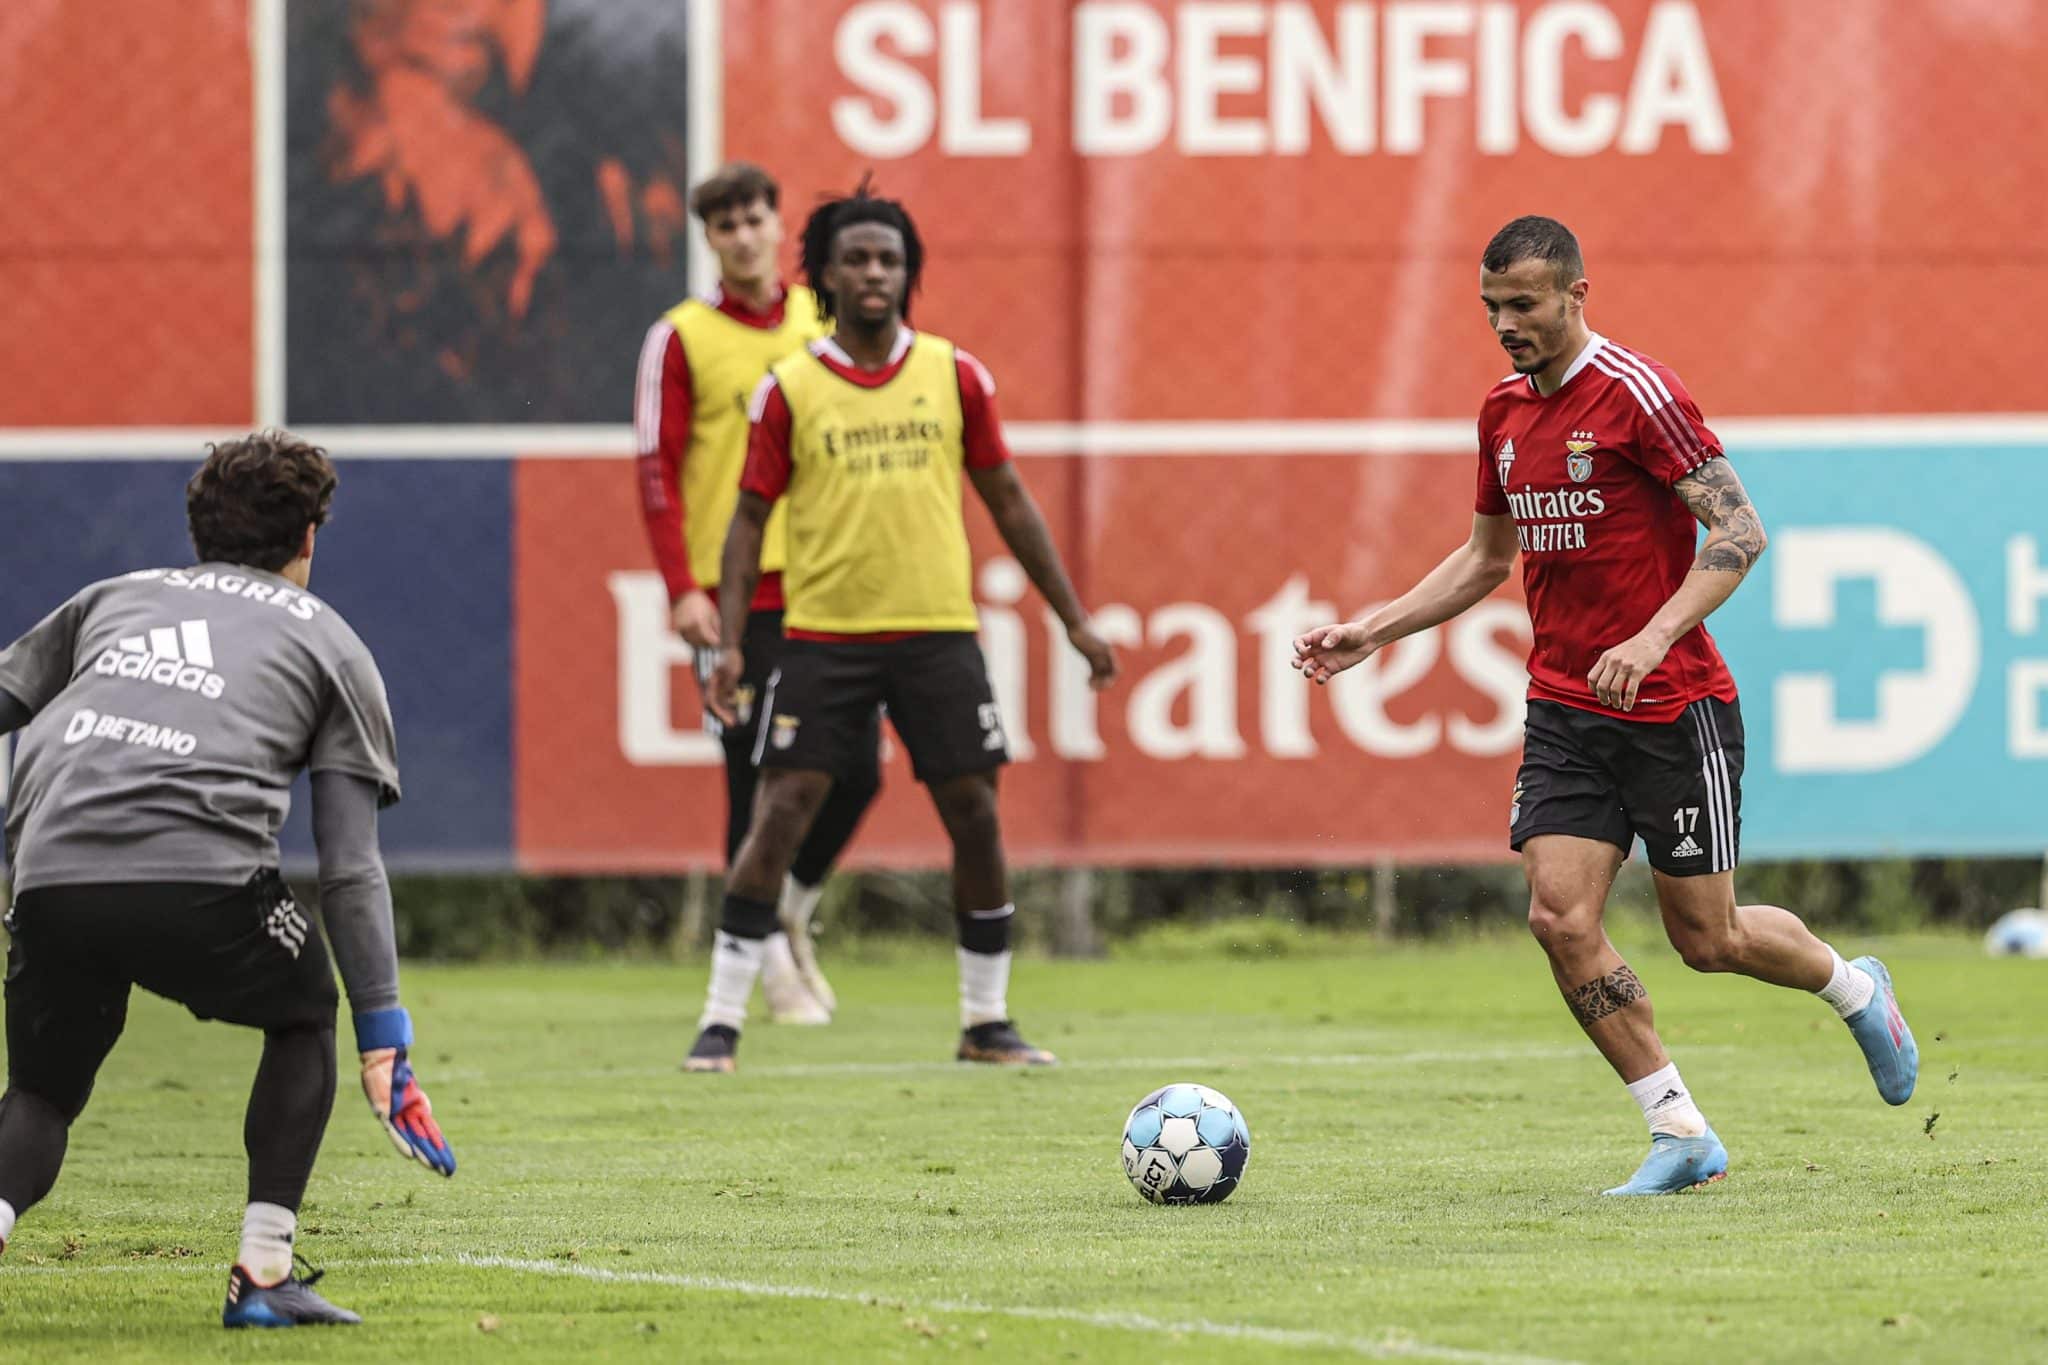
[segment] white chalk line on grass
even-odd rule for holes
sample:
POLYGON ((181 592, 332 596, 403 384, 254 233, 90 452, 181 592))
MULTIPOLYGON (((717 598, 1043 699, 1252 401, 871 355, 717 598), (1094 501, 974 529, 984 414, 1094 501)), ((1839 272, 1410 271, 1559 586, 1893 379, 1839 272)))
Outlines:
MULTIPOLYGON (((1199 1056, 1083 1059, 1062 1061, 1057 1071, 1134 1070, 1160 1071, 1173 1069, 1214 1070, 1259 1066, 1312 1068, 1319 1067, 1392 1066, 1465 1062, 1484 1063, 1580 1057, 1588 1050, 1582 1045, 1487 1049, 1439 1049, 1398 1052, 1291 1055, 1242 1054, 1235 1056, 1199 1056)), ((972 1068, 956 1061, 905 1061, 897 1062, 825 1062, 743 1067, 739 1075, 796 1078, 836 1075, 945 1073, 964 1074, 972 1068)))
MULTIPOLYGON (((1554 1358, 1451 1347, 1393 1336, 1381 1338, 1204 1319, 1164 1319, 1138 1313, 983 1303, 971 1300, 913 1301, 890 1293, 836 1290, 817 1286, 754 1281, 721 1276, 652 1271, 622 1271, 558 1261, 462 1254, 451 1257, 373 1258, 328 1262, 325 1269, 459 1267, 578 1279, 596 1283, 651 1286, 741 1296, 889 1307, 904 1312, 974 1315, 1066 1323, 1115 1331, 1168 1336, 1199 1336, 1301 1349, 1337 1350, 1372 1359, 1441 1360, 1470 1365, 1572 1365, 1554 1358)), ((213 1264, 136 1262, 124 1264, 82 1266, 0 1266, 0 1280, 32 1275, 102 1273, 221 1273, 213 1264)))
MULTIPOLYGON (((1535 1061, 1597 1056, 1585 1046, 1533 1045, 1519 1048, 1413 1050, 1397 1052, 1294 1055, 1273 1054, 1120 1058, 1064 1060, 1046 1074, 1076 1071, 1201 1071, 1242 1070, 1255 1067, 1331 1067, 1394 1066, 1535 1061)), ((875 1062, 854 1061, 752 1065, 742 1064, 738 1075, 749 1078, 798 1079, 835 1076, 966 1075, 1028 1068, 991 1068, 949 1060, 906 1060, 875 1062)), ((669 1076, 679 1071, 680 1059, 675 1066, 564 1070, 557 1068, 517 1073, 522 1084, 552 1076, 583 1075, 597 1080, 669 1076)), ((435 1077, 445 1082, 489 1080, 491 1073, 471 1068, 436 1068, 435 1077)))
MULTIPOLYGON (((1032 1071, 1054 1076, 1066 1072, 1184 1071, 1189 1072, 1241 1071, 1261 1067, 1335 1068, 1498 1063, 1598 1058, 1587 1045, 1532 1045, 1524 1048, 1411 1050, 1402 1052, 1289 1055, 1198 1056, 1064 1060, 1055 1068, 996 1068, 944 1060, 910 1060, 887 1062, 835 1062, 741 1065, 738 1076, 759 1079, 801 1079, 837 1076, 883 1076, 1000 1074, 1007 1071, 1032 1071)), ((558 1076, 578 1075, 600 1080, 664 1077, 680 1073, 680 1061, 673 1066, 566 1070, 557 1068, 517 1073, 521 1085, 558 1076)), ((473 1068, 436 1068, 435 1078, 446 1084, 493 1080, 493 1073, 473 1068)), ((1687 1054, 1743 1050, 1735 1044, 1690 1044, 1687 1054)))
MULTIPOLYGON (((1259 1068, 1342 1068, 1504 1063, 1598 1058, 1588 1046, 1581 1044, 1479 1049, 1441 1049, 1305 1055, 1281 1054, 1076 1059, 1041 1072, 1051 1077, 1066 1072, 1182 1072, 1184 1079, 1195 1079, 1197 1074, 1238 1072, 1259 1068)), ((958 1076, 1032 1070, 1036 1068, 992 1068, 951 1060, 907 1060, 879 1062, 833 1062, 743 1065, 737 1076, 748 1079, 812 1079, 836 1076, 958 1076)), ((680 1075, 680 1060, 671 1066, 521 1070, 515 1076, 474 1067, 435 1067, 434 1078, 439 1084, 452 1085, 515 1079, 522 1086, 570 1075, 602 1081, 676 1077, 680 1075)), ((1740 1044, 1688 1044, 1687 1053, 1742 1051, 1740 1044)), ((132 1085, 101 1085, 99 1093, 140 1092, 152 1087, 138 1081, 132 1085)), ((715 1079, 691 1084, 720 1084, 715 1079)))

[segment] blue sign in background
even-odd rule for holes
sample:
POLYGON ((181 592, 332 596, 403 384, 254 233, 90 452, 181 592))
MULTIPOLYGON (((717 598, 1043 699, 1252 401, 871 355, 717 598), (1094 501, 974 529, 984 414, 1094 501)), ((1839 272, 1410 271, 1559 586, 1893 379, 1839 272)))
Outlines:
MULTIPOLYGON (((344 462, 332 519, 319 536, 311 587, 355 627, 378 660, 397 717, 405 800, 385 814, 379 826, 387 859, 398 870, 505 868, 512 863, 510 463, 502 460, 381 460, 344 462)), ((197 462, 33 462, 0 464, 0 641, 10 641, 86 584, 138 568, 190 564, 183 487, 197 462)), ((303 777, 283 839, 287 858, 300 863, 313 855, 303 777)))
MULTIPOLYGON (((1745 856, 2027 853, 2048 848, 2048 759, 2014 756, 2009 676, 2016 663, 2048 660, 2048 600, 2041 601, 2036 629, 2019 636, 2008 625, 2009 556, 2015 538, 2032 537, 2038 557, 2048 561, 2048 446, 1774 449, 1737 447, 1730 452, 1772 537, 1772 548, 1735 596, 1710 622, 1742 689, 1748 744, 1743 836, 1745 856), (1882 743, 1849 744, 1837 766, 1874 763, 1864 771, 1787 771, 1784 748, 1815 737, 1781 735, 1783 686, 1814 673, 1833 679, 1835 719, 1896 732, 1939 722, 1938 707, 1884 708, 1882 680, 1908 681, 1968 663, 1952 642, 1973 627, 1980 655, 1957 720, 1925 754, 1900 761, 1876 761, 1882 743), (1833 623, 1800 627, 1783 619, 1784 575, 1812 572, 1835 552, 1817 541, 1853 551, 1857 541, 1888 567, 1847 570, 1827 585, 1833 623), (1960 583, 1967 602, 1950 602, 1950 583, 1960 583), (1890 622, 1883 619, 1887 590, 1893 598, 1890 622), (1975 618, 1958 622, 1953 605, 1975 618)), ((2035 714, 2048 724, 2048 694, 2035 714)))

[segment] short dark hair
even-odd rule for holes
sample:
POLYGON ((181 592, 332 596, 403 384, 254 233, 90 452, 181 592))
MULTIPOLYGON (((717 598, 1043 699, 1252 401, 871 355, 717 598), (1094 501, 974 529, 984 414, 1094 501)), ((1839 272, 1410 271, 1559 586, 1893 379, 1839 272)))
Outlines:
POLYGON ((1488 243, 1482 257, 1482 269, 1492 273, 1504 273, 1522 259, 1540 259, 1550 263, 1560 286, 1567 286, 1584 276, 1584 260, 1578 241, 1572 232, 1559 221, 1543 216, 1529 215, 1515 219, 1499 230, 1488 243))
POLYGON ((235 440, 209 444, 207 460, 187 484, 188 525, 200 561, 233 563, 274 572, 300 556, 307 527, 326 523, 339 478, 324 449, 280 429, 266 429, 235 440))
POLYGON ((870 179, 865 175, 851 195, 823 200, 804 223, 801 246, 801 266, 816 299, 820 318, 830 320, 836 316, 836 302, 823 280, 837 234, 848 227, 868 222, 898 229, 904 239, 906 275, 903 316, 909 318, 911 296, 918 287, 925 252, 913 219, 901 202, 872 195, 870 179))
POLYGON ((735 161, 724 165, 694 188, 690 197, 690 211, 701 221, 707 221, 712 215, 726 210, 743 207, 757 200, 764 201, 771 210, 779 208, 779 186, 764 168, 751 162, 735 161))

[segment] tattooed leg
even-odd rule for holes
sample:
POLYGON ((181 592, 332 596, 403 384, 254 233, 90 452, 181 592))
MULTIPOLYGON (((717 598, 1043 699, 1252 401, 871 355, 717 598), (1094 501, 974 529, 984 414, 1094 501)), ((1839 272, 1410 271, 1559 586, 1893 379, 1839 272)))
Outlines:
POLYGON ((1624 963, 1614 971, 1567 991, 1566 1000, 1580 1026, 1588 1028, 1600 1020, 1639 1001, 1647 1001, 1647 992, 1633 971, 1624 963))
POLYGON ((1658 1043, 1650 1019, 1647 989, 1624 962, 1608 973, 1563 992, 1572 1012, 1614 1066, 1632 1097, 1642 1110, 1653 1135, 1695 1138, 1706 1131, 1706 1124, 1678 1072, 1658 1043), (1628 1031, 1620 1037, 1613 1036, 1612 1023, 1628 1031), (1645 1055, 1640 1052, 1645 1041, 1653 1051, 1645 1055))
POLYGON ((1536 836, 1524 845, 1524 866, 1531 892, 1529 927, 1548 957, 1554 978, 1572 1014, 1621 1079, 1644 1114, 1653 1137, 1690 1140, 1712 1135, 1656 1034, 1648 990, 1606 937, 1603 925, 1604 902, 1622 858, 1618 847, 1570 836, 1536 836))
POLYGON ((1603 939, 1604 961, 1593 969, 1599 973, 1590 979, 1567 976, 1553 962, 1553 971, 1566 1004, 1586 1034, 1624 1081, 1632 1082, 1667 1065, 1669 1059, 1655 1031, 1653 1010, 1648 992, 1634 972, 1603 939))
POLYGON ((1622 850, 1604 842, 1559 835, 1543 835, 1530 839, 1524 848, 1524 867, 1531 891, 1530 930, 1547 955, 1556 985, 1589 1037, 1625 1081, 1634 1081, 1659 1069, 1668 1061, 1655 1033, 1650 1002, 1641 984, 1603 932, 1604 900, 1622 860, 1622 850))

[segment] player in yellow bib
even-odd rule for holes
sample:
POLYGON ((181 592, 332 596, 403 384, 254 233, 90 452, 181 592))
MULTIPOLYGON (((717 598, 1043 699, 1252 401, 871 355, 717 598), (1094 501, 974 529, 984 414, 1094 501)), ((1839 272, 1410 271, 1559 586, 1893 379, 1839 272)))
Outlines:
MULTIPOLYGON (((735 161, 694 187, 690 204, 720 265, 720 283, 707 297, 685 299, 651 326, 643 343, 636 392, 639 489, 649 542, 670 594, 672 626, 695 650, 701 684, 718 658, 720 557, 735 503, 748 440, 747 400, 772 363, 825 333, 809 289, 783 286, 776 259, 783 238, 778 185, 760 166, 735 161)), ((760 978, 771 1016, 781 1023, 828 1023, 834 998, 810 946, 809 923, 829 872, 878 791, 879 718, 870 714, 865 757, 842 770, 780 889, 776 915, 765 938, 733 939, 734 925, 721 926, 720 950, 761 952, 760 978)), ((778 514, 766 528, 743 644, 747 662, 733 724, 706 721, 723 739, 727 790, 726 855, 729 866, 746 832, 754 798, 758 700, 782 645, 784 518, 778 514)), ((739 1023, 747 1003, 744 997, 700 1021, 739 1023)))
MULTIPOLYGON (((720 595, 722 656, 711 682, 711 707, 719 716, 737 717, 747 610, 772 514, 787 508, 786 640, 761 707, 760 782, 754 821, 728 876, 724 915, 733 922, 762 916, 839 773, 858 760, 865 719, 882 702, 952 841, 962 1032, 956 1056, 976 1063, 1047 1064, 1054 1056, 1024 1041, 1007 1005, 1011 904, 999 825, 996 774, 1008 750, 979 642, 962 505, 962 475, 982 498, 1006 544, 1063 623, 1099 689, 1116 677, 1114 651, 1092 628, 1035 504, 1019 478, 1002 439, 989 371, 950 342, 909 328, 906 304, 920 274, 924 250, 910 215, 895 201, 873 197, 863 188, 815 210, 803 231, 803 269, 834 332, 776 363, 754 395, 752 436, 739 501, 724 548, 720 595)), ((738 1029, 713 1025, 702 1030, 691 1056, 698 1069, 731 1069, 738 1029)), ((711 992, 744 995, 752 980, 744 957, 715 954, 711 992)))

